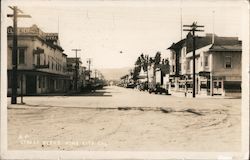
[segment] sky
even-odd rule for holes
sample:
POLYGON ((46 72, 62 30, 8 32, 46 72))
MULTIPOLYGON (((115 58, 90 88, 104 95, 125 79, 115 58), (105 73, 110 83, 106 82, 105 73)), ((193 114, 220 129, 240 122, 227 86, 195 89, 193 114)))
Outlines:
MULTIPOLYGON (((154 56, 157 51, 161 52, 163 57, 167 57, 170 51, 166 49, 173 43, 183 39, 187 33, 181 30, 181 24, 191 25, 195 20, 199 25, 204 25, 205 33, 196 33, 201 36, 207 33, 214 33, 220 36, 236 36, 241 39, 244 34, 242 27, 242 10, 246 8, 246 1, 195 1, 188 0, 150 1, 146 0, 132 1, 100 1, 60 0, 36 1, 18 0, 3 0, 3 13, 13 13, 7 6, 17 5, 24 13, 32 16, 32 18, 19 18, 18 23, 18 27, 30 27, 33 23, 45 32, 58 32, 61 45, 68 57, 76 56, 72 49, 78 48, 82 50, 78 53, 86 67, 87 58, 92 58, 92 67, 97 68, 113 68, 132 67, 138 56, 142 53, 154 56)), ((3 21, 7 26, 12 24, 12 19, 6 17, 3 21)))

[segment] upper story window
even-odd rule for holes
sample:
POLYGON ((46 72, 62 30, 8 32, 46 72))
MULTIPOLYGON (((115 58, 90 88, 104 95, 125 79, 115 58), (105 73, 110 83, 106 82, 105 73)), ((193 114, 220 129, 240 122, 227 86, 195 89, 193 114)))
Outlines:
POLYGON ((39 67, 40 63, 40 54, 37 54, 37 64, 39 67))
POLYGON ((18 48, 18 64, 25 64, 25 55, 26 49, 24 48, 18 48))
POLYGON ((209 59, 208 55, 205 55, 204 60, 204 64, 206 68, 208 65, 208 59, 209 61, 208 57, 209 59))
POLYGON ((225 68, 232 68, 232 57, 230 56, 225 56, 225 68))
POLYGON ((187 70, 190 70, 190 61, 187 61, 187 70))

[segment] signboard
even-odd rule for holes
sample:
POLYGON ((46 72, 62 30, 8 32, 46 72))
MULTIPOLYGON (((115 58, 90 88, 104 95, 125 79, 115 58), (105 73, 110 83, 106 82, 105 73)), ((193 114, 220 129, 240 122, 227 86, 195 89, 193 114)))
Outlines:
MULTIPOLYGON (((58 33, 45 33, 39 29, 36 25, 31 26, 33 27, 18 27, 17 32, 18 35, 36 35, 46 40, 47 41, 58 41, 58 33)), ((7 34, 13 34, 13 27, 11 26, 10 25, 7 29, 7 34)))
POLYGON ((44 36, 47 41, 57 41, 58 39, 58 33, 45 33, 44 36))
MULTIPOLYGON (((24 27, 22 28, 18 28, 17 30, 17 34, 21 35, 30 34, 38 34, 39 36, 39 29, 35 27, 30 27, 26 28, 28 27, 24 27)), ((7 34, 13 34, 13 27, 11 26, 10 25, 7 29, 7 34)))

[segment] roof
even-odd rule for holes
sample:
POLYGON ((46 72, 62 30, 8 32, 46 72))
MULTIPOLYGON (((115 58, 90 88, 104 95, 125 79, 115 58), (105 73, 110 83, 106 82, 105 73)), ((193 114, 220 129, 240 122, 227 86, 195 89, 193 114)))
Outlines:
POLYGON ((185 43, 186 39, 183 39, 181 40, 176 43, 174 43, 168 48, 166 49, 171 49, 176 50, 181 49, 185 43))
MULTIPOLYGON (((63 52, 64 51, 60 45, 55 43, 54 42, 56 41, 50 40, 48 40, 45 38, 47 34, 48 35, 55 34, 55 38, 57 36, 58 38, 58 33, 46 33, 41 30, 37 25, 33 25, 30 27, 19 27, 17 28, 17 32, 19 37, 37 37, 41 42, 46 44, 55 49, 57 49, 63 52)), ((13 32, 13 28, 14 27, 10 26, 8 28, 7 26, 8 39, 12 39, 13 32)))
POLYGON ((64 54, 62 55, 67 57, 68 55, 64 53, 62 53, 64 54))
POLYGON ((211 51, 222 52, 220 51, 226 52, 230 51, 231 52, 241 52, 242 50, 242 46, 241 44, 229 45, 214 45, 216 44, 212 45, 210 49, 208 50, 211 51))
MULTIPOLYGON (((241 41, 238 40, 238 37, 220 37, 215 35, 214 38, 214 46, 225 46, 226 48, 231 49, 230 51, 234 50, 239 50, 239 46, 238 45, 238 49, 236 49, 237 47, 237 45, 241 44, 241 41), (229 46, 233 46, 234 47, 229 47, 229 46)), ((180 50, 185 44, 186 46, 186 52, 188 53, 192 51, 193 51, 193 39, 190 33, 189 33, 186 38, 181 40, 176 43, 174 43, 167 49, 180 50)), ((204 37, 195 37, 196 46, 196 50, 202 48, 211 44, 212 44, 212 34, 206 34, 206 36, 204 37)), ((220 49, 217 47, 215 48, 221 50, 222 50, 223 47, 220 49)))

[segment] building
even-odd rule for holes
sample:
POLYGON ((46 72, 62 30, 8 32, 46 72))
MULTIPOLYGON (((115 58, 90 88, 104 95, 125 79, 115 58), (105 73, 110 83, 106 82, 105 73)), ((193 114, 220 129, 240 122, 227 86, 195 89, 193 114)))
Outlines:
POLYGON ((68 57, 66 61, 67 61, 67 71, 70 76, 70 85, 69 90, 75 90, 80 91, 82 87, 83 88, 86 87, 86 77, 87 79, 86 67, 82 66, 82 60, 81 62, 80 58, 70 57, 68 57), (77 76, 76 74, 77 72, 77 76))
MULTIPOLYGON (((241 41, 239 41, 237 37, 224 37, 212 36, 212 34, 208 34, 204 37, 196 37, 196 53, 195 57, 196 61, 195 69, 196 79, 196 94, 216 95, 233 96, 239 96, 241 91, 241 41)), ((193 69, 193 53, 192 38, 189 33, 186 38, 169 47, 171 51, 170 66, 171 69, 170 74, 170 91, 185 91, 185 87, 187 87, 188 91, 192 91, 192 86, 193 82, 192 78, 193 72, 192 67, 193 69)))
MULTIPOLYGON (((29 27, 23 27, 18 28, 18 60, 18 87, 17 91, 19 95, 21 92, 25 95, 32 95, 49 93, 62 92, 66 92, 69 84, 69 77, 66 71, 66 61, 67 55, 63 53, 63 50, 59 44, 58 33, 45 33, 35 25, 29 27), (22 85, 22 90, 20 89, 22 85)), ((12 94, 11 93, 12 60, 13 32, 13 28, 9 26, 7 30, 8 32, 7 36, 8 46, 8 67, 7 65, 8 73, 8 95, 12 94)))

